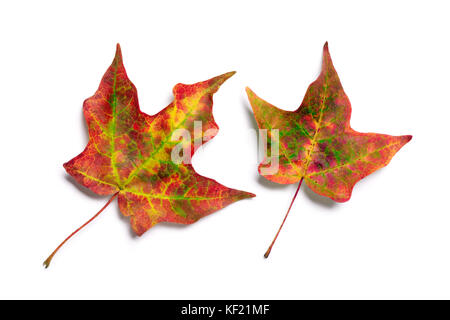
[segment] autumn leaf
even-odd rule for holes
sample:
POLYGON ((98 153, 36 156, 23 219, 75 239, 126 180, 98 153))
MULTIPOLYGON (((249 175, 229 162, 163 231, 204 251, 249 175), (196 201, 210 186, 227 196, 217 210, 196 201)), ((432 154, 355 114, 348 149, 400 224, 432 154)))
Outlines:
POLYGON ((265 256, 269 255, 272 247, 285 221, 303 180, 315 192, 339 202, 344 202, 350 199, 353 188, 357 182, 378 169, 387 165, 398 150, 411 140, 412 136, 408 135, 400 136, 393 136, 382 134, 357 132, 350 127, 351 107, 350 101, 344 91, 333 65, 326 42, 323 51, 322 70, 318 78, 309 87, 299 108, 293 112, 280 109, 261 99, 247 87, 247 93, 259 128, 268 130, 267 148, 268 152, 267 158, 259 165, 259 173, 269 180, 281 184, 289 184, 300 182, 286 216, 265 256), (279 168, 273 172, 266 172, 267 163, 275 156, 270 153, 274 143, 279 144, 278 154, 279 168), (278 137, 276 133, 272 129, 278 129, 278 137))
POLYGON ((226 80, 235 73, 231 72, 192 85, 178 84, 173 89, 174 99, 172 103, 155 115, 151 116, 140 111, 136 88, 128 78, 123 63, 120 47, 118 44, 115 58, 103 77, 96 93, 84 102, 83 109, 89 132, 89 141, 84 151, 63 165, 67 172, 79 183, 100 195, 113 195, 107 204, 92 218, 66 239, 49 257, 43 264, 47 267, 57 250, 72 236, 96 217, 117 197, 121 213, 130 218, 131 226, 137 235, 141 235, 151 227, 162 221, 184 224, 190 224, 236 201, 254 196, 254 194, 228 188, 213 180, 197 174, 190 163, 175 163, 172 159, 172 149, 181 142, 172 136, 176 130, 183 130, 191 140, 183 141, 193 155, 199 142, 197 129, 200 122, 200 144, 204 134, 210 139, 217 133, 218 127, 212 115, 213 95, 226 80))

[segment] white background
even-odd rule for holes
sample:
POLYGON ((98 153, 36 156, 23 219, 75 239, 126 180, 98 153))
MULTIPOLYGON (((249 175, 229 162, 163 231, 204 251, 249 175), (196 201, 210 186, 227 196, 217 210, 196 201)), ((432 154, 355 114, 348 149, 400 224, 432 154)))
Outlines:
POLYGON ((154 3, 131 1, 79 1, 69 4, 59 1, 14 1, 0 4, 1 179, 0 246, 0 298, 143 298, 147 299, 280 298, 450 298, 450 264, 449 155, 450 71, 449 6, 443 1, 404 2, 318 1, 308 3, 275 1, 159 1, 154 3), (59 242, 106 204, 107 198, 96 196, 71 181, 61 165, 82 151, 88 139, 82 115, 82 101, 93 94, 112 59, 117 41, 121 44, 128 75, 137 87, 142 111, 153 115, 170 102, 172 88, 177 82, 194 83, 234 69, 239 72, 224 84, 214 98, 214 116, 220 127, 219 135, 193 157, 195 170, 228 186, 258 194, 255 199, 240 201, 189 226, 158 225, 140 238, 133 236, 127 219, 121 217, 116 202, 60 250, 47 271, 41 263, 59 242), (353 108, 351 124, 356 131, 413 135, 413 140, 396 155, 389 165, 356 184, 351 201, 341 204, 316 195, 303 186, 269 260, 262 257, 286 211, 297 185, 280 186, 258 177, 255 125, 244 90, 249 85, 258 95, 281 108, 294 111, 300 103, 307 87, 319 74, 323 42, 329 41, 331 56, 353 108))

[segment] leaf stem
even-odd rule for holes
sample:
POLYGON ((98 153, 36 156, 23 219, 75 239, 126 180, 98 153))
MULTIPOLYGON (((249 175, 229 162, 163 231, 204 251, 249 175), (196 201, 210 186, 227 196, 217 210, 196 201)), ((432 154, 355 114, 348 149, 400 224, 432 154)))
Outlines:
POLYGON ((283 226, 288 216, 292 206, 296 198, 302 183, 303 179, 304 178, 301 178, 296 191, 290 205, 288 210, 278 230, 271 244, 267 250, 264 255, 264 258, 268 258, 272 249, 273 246, 283 226))
POLYGON ((116 192, 102 208, 91 218, 86 222, 67 237, 51 254, 44 262, 43 264, 47 269, 52 259, 58 250, 73 236, 87 225, 92 221, 98 216, 99 216, 102 211, 118 196, 119 192, 116 192))

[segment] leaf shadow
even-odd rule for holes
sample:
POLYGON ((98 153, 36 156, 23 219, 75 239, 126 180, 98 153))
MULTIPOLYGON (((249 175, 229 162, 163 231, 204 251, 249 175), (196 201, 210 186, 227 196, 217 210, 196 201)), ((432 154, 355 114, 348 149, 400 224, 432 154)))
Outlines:
POLYGON ((242 97, 241 100, 241 102, 244 108, 247 118, 249 124, 251 128, 255 130, 255 132, 258 132, 259 128, 255 119, 251 108, 247 99, 247 98, 242 97))
POLYGON ((130 218, 123 215, 118 205, 116 205, 116 210, 117 214, 122 221, 127 225, 127 229, 130 236, 133 240, 137 240, 144 237, 149 236, 152 232, 153 231, 162 228, 167 229, 165 228, 179 229, 183 229, 188 227, 190 225, 179 224, 167 222, 161 222, 151 228, 144 233, 143 235, 139 236, 134 232, 131 226, 130 222, 130 218))
MULTIPOLYGON (((153 228, 160 226, 165 228, 180 229, 184 229, 190 226, 190 224, 182 224, 167 222, 160 222, 154 227, 153 228)), ((205 218, 204 216, 202 219, 205 218)))
POLYGON ((76 188, 81 192, 87 196, 94 199, 105 199, 105 196, 103 195, 99 195, 95 193, 94 192, 78 183, 73 177, 67 174, 64 175, 65 180, 69 182, 76 188))
POLYGON ((120 210, 119 206, 117 203, 115 207, 116 212, 119 217, 119 219, 125 223, 127 227, 128 232, 130 236, 133 240, 136 240, 140 237, 132 230, 129 217, 124 216, 120 210))
POLYGON ((336 206, 337 204, 335 201, 327 197, 318 194, 313 191, 308 187, 305 185, 306 186, 302 186, 303 192, 307 197, 310 200, 316 204, 317 204, 323 207, 330 209, 336 206))
POLYGON ((89 142, 89 134, 88 125, 86 119, 85 120, 83 109, 80 114, 80 118, 82 125, 82 129, 81 131, 84 137, 84 140, 86 144, 89 142))

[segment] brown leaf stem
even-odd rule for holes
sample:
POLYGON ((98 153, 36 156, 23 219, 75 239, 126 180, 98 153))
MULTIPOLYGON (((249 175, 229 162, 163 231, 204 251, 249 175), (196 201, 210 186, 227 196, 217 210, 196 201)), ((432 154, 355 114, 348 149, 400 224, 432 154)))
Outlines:
POLYGON ((44 262, 43 264, 47 269, 52 259, 58 250, 73 236, 87 225, 92 221, 98 216, 99 216, 102 211, 118 196, 119 192, 116 192, 102 208, 91 218, 86 222, 67 237, 51 254, 44 262))
POLYGON ((273 246, 283 226, 287 218, 293 204, 296 198, 302 183, 303 179, 304 178, 301 178, 296 191, 290 205, 288 210, 274 238, 271 244, 267 250, 264 255, 264 258, 268 258, 272 249, 273 246))

